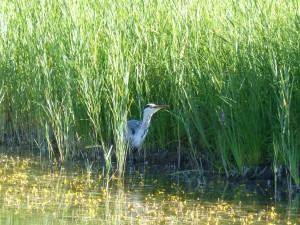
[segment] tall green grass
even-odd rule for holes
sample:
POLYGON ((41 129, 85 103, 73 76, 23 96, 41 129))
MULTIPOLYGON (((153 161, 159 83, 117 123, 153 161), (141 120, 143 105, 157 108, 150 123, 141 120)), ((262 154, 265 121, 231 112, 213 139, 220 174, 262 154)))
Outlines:
POLYGON ((276 158, 277 163, 284 163, 292 175, 294 181, 299 185, 299 166, 296 160, 299 156, 298 129, 299 122, 300 76, 299 60, 300 6, 298 1, 240 1, 228 0, 220 2, 208 1, 148 1, 124 0, 115 2, 107 1, 87 1, 67 2, 62 0, 50 1, 5 1, 1 2, 0 21, 0 80, 3 99, 1 103, 1 139, 13 137, 20 143, 25 141, 47 147, 53 155, 57 154, 62 161, 95 149, 103 152, 108 169, 111 165, 111 156, 115 151, 120 175, 125 164, 127 146, 122 137, 123 125, 128 118, 140 118, 143 106, 148 102, 165 103, 171 106, 170 113, 164 112, 157 115, 147 141, 147 145, 172 149, 181 146, 189 147, 193 159, 198 163, 203 154, 215 167, 228 173, 229 169, 236 168, 242 173, 244 167, 270 163, 276 158), (274 157, 274 146, 280 146, 280 157, 274 157))

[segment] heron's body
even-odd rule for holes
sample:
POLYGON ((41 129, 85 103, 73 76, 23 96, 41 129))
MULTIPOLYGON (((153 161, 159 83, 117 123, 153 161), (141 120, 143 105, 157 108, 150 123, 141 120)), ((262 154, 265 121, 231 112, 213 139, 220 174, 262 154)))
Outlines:
POLYGON ((148 132, 148 127, 145 131, 141 129, 142 125, 142 121, 134 120, 129 120, 127 123, 127 128, 128 130, 127 135, 127 139, 129 142, 130 147, 134 147, 135 148, 140 149, 144 142, 146 136, 148 132))
POLYGON ((148 104, 144 109, 143 116, 143 120, 141 121, 135 120, 131 120, 127 121, 127 133, 126 138, 129 144, 130 149, 131 148, 136 148, 139 150, 141 149, 147 135, 150 124, 151 118, 153 114, 161 109, 167 108, 167 106, 164 106, 152 104, 148 104))

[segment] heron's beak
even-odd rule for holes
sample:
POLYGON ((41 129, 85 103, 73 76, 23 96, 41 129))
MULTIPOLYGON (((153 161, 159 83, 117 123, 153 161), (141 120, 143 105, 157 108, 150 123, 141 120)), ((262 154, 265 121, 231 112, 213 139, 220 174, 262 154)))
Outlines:
POLYGON ((161 109, 165 109, 169 107, 168 105, 157 105, 154 107, 160 110, 161 109))

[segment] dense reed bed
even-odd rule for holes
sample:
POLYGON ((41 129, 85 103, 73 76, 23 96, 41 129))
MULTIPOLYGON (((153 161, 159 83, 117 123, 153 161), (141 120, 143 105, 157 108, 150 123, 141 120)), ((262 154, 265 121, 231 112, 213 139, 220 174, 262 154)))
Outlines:
POLYGON ((210 1, 140 1, 132 0, 110 1, 42 1, 2 0, 0 15, 0 64, 1 140, 12 139, 19 143, 26 142, 36 145, 42 150, 48 149, 51 153, 54 139, 61 160, 73 158, 92 148, 100 148, 104 153, 108 168, 113 150, 115 151, 120 172, 124 166, 126 154, 121 125, 128 118, 140 118, 142 107, 149 102, 170 104, 170 110, 157 116, 147 141, 149 147, 158 145, 165 149, 188 147, 195 162, 203 151, 208 159, 217 169, 227 172, 234 167, 242 174, 244 166, 254 166, 262 164, 273 164, 275 169, 282 164, 289 170, 296 185, 300 184, 299 176, 300 72, 300 1, 227 0, 218 2, 210 1))

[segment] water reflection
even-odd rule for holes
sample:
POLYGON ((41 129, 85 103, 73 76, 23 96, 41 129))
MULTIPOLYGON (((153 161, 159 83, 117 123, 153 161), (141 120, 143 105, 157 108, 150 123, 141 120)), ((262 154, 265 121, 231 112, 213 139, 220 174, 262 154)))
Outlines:
POLYGON ((66 165, 60 168, 48 164, 47 161, 35 160, 31 158, 0 155, 0 203, 2 212, 0 222, 4 224, 123 224, 157 224, 161 223, 174 224, 213 224, 217 223, 226 224, 236 223, 241 224, 265 224, 299 223, 299 195, 295 193, 291 195, 290 203, 286 197, 287 193, 282 190, 281 199, 275 199, 275 190, 272 184, 265 182, 230 182, 215 174, 208 174, 177 173, 169 168, 149 167, 144 165, 140 167, 128 168, 125 179, 121 180, 113 178, 108 182, 101 173, 101 168, 93 167, 82 167, 78 164, 74 165, 66 165))

